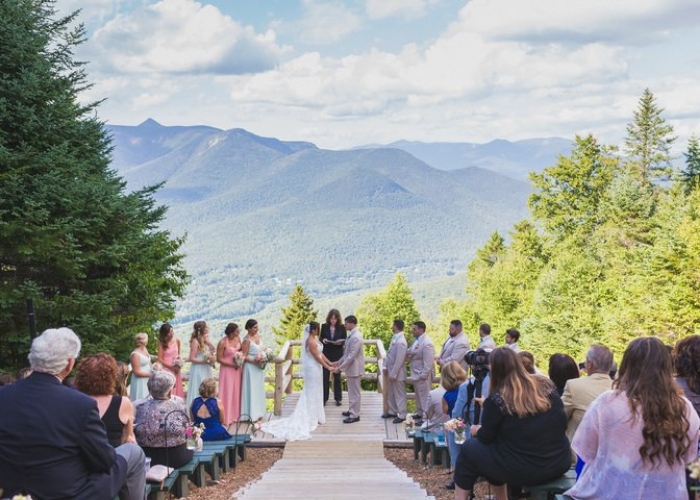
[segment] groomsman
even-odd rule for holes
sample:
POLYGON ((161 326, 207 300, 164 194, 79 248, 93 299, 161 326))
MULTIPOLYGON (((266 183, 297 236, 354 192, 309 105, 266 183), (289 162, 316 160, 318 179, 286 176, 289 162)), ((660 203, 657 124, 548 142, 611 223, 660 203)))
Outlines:
POLYGON ((407 351, 407 342, 403 331, 404 327, 404 322, 400 319, 396 319, 393 323, 392 328, 393 334, 390 344, 383 373, 387 375, 387 380, 386 384, 388 408, 389 412, 383 415, 382 418, 394 418, 393 423, 400 423, 404 421, 406 416, 406 386, 405 388, 406 376, 405 363, 407 351))
POLYGON ((334 373, 345 371, 347 378, 349 406, 349 410, 342 413, 346 418, 342 421, 345 423, 352 423, 360 421, 361 395, 361 377, 364 373, 365 368, 363 339, 362 334, 357 327, 357 318, 352 315, 345 318, 345 327, 348 332, 348 336, 345 345, 345 351, 340 360, 334 363, 335 368, 334 373))
POLYGON ((463 369, 468 370, 468 366, 464 358, 465 354, 470 348, 470 343, 466 335, 463 331, 462 323, 458 318, 451 321, 449 329, 449 337, 443 345, 440 355, 436 358, 436 362, 441 368, 451 361, 457 362, 463 369))
POLYGON ((415 321, 412 326, 412 330, 415 340, 407 353, 407 357, 410 363, 411 374, 407 381, 413 385, 415 391, 416 401, 416 418, 422 420, 425 416, 425 412, 428 402, 428 395, 431 388, 434 374, 434 362, 435 350, 432 341, 425 332, 426 326, 424 322, 420 321, 415 321))

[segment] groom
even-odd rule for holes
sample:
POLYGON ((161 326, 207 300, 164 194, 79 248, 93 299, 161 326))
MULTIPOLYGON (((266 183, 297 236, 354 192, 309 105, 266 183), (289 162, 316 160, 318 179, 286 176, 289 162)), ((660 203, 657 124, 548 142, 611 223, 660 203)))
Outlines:
POLYGON ((361 377, 364 372, 364 353, 363 338, 361 333, 357 326, 357 320, 355 316, 351 315, 345 318, 345 326, 348 333, 347 339, 345 345, 345 351, 340 360, 334 363, 335 368, 334 373, 345 371, 347 378, 349 406, 349 411, 343 413, 346 418, 342 421, 345 423, 352 423, 360 421, 361 391, 361 377))

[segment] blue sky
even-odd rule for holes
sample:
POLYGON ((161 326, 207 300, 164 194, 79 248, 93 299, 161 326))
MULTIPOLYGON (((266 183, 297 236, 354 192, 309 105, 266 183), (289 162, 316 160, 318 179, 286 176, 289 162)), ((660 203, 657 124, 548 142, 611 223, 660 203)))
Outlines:
POLYGON ((465 142, 486 142, 498 138, 511 140, 593 133, 610 144, 620 144, 644 87, 652 90, 679 138, 677 150, 684 149, 688 136, 700 133, 700 5, 697 0, 367 0, 346 1, 318 0, 57 0, 56 6, 63 14, 79 7, 90 38, 78 51, 78 58, 89 61, 88 72, 94 87, 83 96, 87 100, 108 98, 98 111, 101 118, 112 124, 135 125, 150 117, 165 125, 209 125, 225 129, 241 127, 257 134, 288 140, 306 140, 331 149, 399 140, 465 142))

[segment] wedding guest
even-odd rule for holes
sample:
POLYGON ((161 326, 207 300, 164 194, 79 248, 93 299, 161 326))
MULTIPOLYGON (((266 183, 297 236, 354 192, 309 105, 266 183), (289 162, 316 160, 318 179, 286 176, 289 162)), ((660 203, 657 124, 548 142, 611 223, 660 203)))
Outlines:
MULTIPOLYGON (((340 312, 336 309, 331 309, 327 315, 326 320, 321 329, 320 339, 323 345, 323 355, 331 362, 339 361, 344 352, 344 344, 347 337, 347 333, 340 312)), ((329 399, 331 374, 333 379, 333 386, 334 398, 336 406, 341 406, 342 402, 342 394, 341 373, 333 373, 324 367, 323 370, 323 401, 325 405, 329 399)))
POLYGON ((95 400, 77 390, 72 390, 62 385, 62 381, 72 370, 81 348, 81 341, 73 331, 67 328, 46 330, 32 341, 29 359, 33 373, 27 378, 0 389, 0 489, 5 497, 23 494, 39 499, 67 498, 74 499, 112 498, 119 494, 122 499, 143 500, 145 487, 144 452, 136 445, 130 442, 114 448, 109 444, 104 426, 100 420, 95 400))
POLYGON ((519 351, 518 354, 524 366, 526 371, 531 374, 537 374, 538 372, 536 367, 534 358, 533 354, 527 351, 519 351))
POLYGON ((478 331, 480 339, 480 343, 478 344, 477 349, 490 350, 496 348, 495 342, 491 335, 491 327, 488 323, 483 323, 479 325, 479 329, 478 331))
POLYGON ((247 333, 242 343, 242 350, 244 357, 243 382, 241 392, 241 417, 248 418, 254 421, 261 419, 265 416, 266 412, 265 371, 265 363, 262 359, 263 352, 262 345, 259 335, 259 327, 258 322, 254 319, 249 319, 245 325, 247 333))
POLYGON ((0 387, 3 386, 12 384, 15 380, 15 377, 8 373, 0 372, 0 387))
POLYGON ((135 337, 135 348, 130 356, 130 360, 132 368, 132 374, 130 390, 130 397, 133 402, 146 397, 148 394, 147 382, 152 372, 151 357, 147 349, 148 337, 147 333, 138 333, 135 337))
POLYGON ((217 360, 220 366, 219 377, 220 384, 219 397, 223 405, 225 418, 223 423, 227 426, 239 420, 241 412, 241 391, 243 371, 242 366, 243 362, 242 345, 240 338, 240 327, 235 323, 229 323, 226 327, 224 336, 219 342, 217 348, 217 360))
POLYGON ((567 354, 555 353, 549 359, 549 365, 548 376, 556 386, 557 392, 560 396, 562 395, 567 381, 572 379, 576 379, 580 377, 580 372, 577 364, 573 358, 567 354))
POLYGON ((76 372, 75 385, 78 390, 88 395, 97 402, 98 412, 107 432, 109 443, 115 448, 126 442, 136 443, 133 430, 134 412, 133 404, 128 398, 115 394, 115 390, 118 384, 118 370, 117 363, 111 355, 104 353, 97 353, 82 360, 79 364, 76 372))
POLYGON ((691 335, 679 341, 674 350, 674 363, 676 375, 675 381, 681 388, 685 396, 692 404, 696 412, 700 415, 700 335, 691 335))
POLYGON ((198 394, 198 389, 202 381, 207 378, 211 377, 213 373, 212 369, 215 362, 215 349, 209 340, 209 328, 205 321, 198 321, 194 323, 190 341, 190 352, 188 360, 190 361, 191 367, 189 372, 188 389, 186 395, 186 407, 190 408, 192 403, 198 394))
POLYGON ((514 328, 506 330, 505 337, 505 346, 515 351, 516 352, 520 352, 519 345, 518 346, 520 336, 520 332, 514 328))
POLYGON ((170 372, 163 370, 155 370, 148 381, 148 387, 151 398, 136 407, 136 413, 134 430, 137 441, 147 456, 151 458, 151 465, 165 465, 169 467, 180 468, 192 459, 193 451, 187 449, 185 433, 189 420, 188 413, 181 399, 171 398, 175 381, 175 377, 170 372))
POLYGON ((573 439, 572 447, 585 464, 578 480, 566 494, 577 500, 634 498, 674 500, 686 500, 688 496, 685 484, 686 465, 697 457, 700 419, 673 379, 671 354, 659 339, 651 337, 640 337, 630 342, 623 356, 617 379, 613 383, 613 389, 602 394, 589 406, 573 439))
POLYGON ((30 367, 24 367, 19 369, 17 373, 16 380, 21 380, 26 378, 30 375, 31 375, 32 371, 30 367))
POLYGON ((494 487, 496 500, 506 500, 506 482, 525 486, 541 484, 561 476, 571 465, 569 441, 566 437, 566 418, 561 400, 552 382, 546 378, 528 374, 516 353, 507 347, 493 349, 490 355, 490 393, 483 403, 482 425, 471 425, 470 432, 477 439, 469 439, 462 445, 455 468, 455 500, 467 500, 478 477, 485 477, 494 487))
POLYGON ((175 381, 173 389, 173 394, 184 399, 184 392, 181 369, 183 364, 181 356, 181 344, 179 339, 175 337, 174 330, 170 324, 165 323, 159 328, 158 357, 158 361, 164 369, 168 371, 174 375, 175 381))
POLYGON ((115 385, 115 394, 119 396, 128 397, 129 391, 127 387, 128 380, 130 373, 130 368, 128 364, 122 361, 116 361, 117 367, 117 379, 115 385))
POLYGON ((212 441, 228 439, 232 437, 221 424, 225 422, 225 413, 224 408, 221 402, 216 396, 217 393, 216 380, 210 377, 203 380, 199 387, 199 397, 195 398, 190 409, 191 417, 195 425, 204 424, 204 431, 201 437, 203 441, 212 441))

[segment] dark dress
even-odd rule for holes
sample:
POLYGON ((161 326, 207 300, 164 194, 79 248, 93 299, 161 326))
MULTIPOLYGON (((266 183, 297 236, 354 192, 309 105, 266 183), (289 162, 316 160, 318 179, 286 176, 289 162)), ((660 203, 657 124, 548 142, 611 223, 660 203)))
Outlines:
POLYGON ((448 406, 448 411, 446 415, 451 416, 458 397, 459 387, 449 391, 446 391, 443 397, 448 406))
MULTIPOLYGON (((347 332, 344 325, 336 325, 333 338, 331 337, 330 324, 324 323, 321 328, 321 333, 319 339, 323 345, 323 353, 330 362, 337 361, 343 356, 344 350, 344 343, 340 345, 327 344, 322 341, 327 340, 334 340, 347 339, 347 332)), ((333 375, 334 399, 337 403, 342 401, 342 393, 341 374, 337 373, 333 375)), ((324 403, 328 401, 329 397, 329 383, 331 372, 323 367, 323 399, 324 403)))
POLYGON ((195 425, 203 423, 205 428, 201 436, 203 441, 210 441, 225 440, 232 437, 223 426, 220 421, 220 415, 217 398, 209 398, 205 400, 200 396, 195 399, 192 404, 191 411, 194 418, 195 425), (203 405, 206 407, 210 414, 207 418, 198 417, 197 414, 203 405))
POLYGON ((122 400, 121 396, 114 395, 107 409, 101 418, 102 421, 106 429, 109 442, 115 448, 121 445, 122 441, 124 425, 119 418, 119 412, 122 400))
POLYGON ((490 395, 484 402, 482 420, 482 426, 477 433, 477 439, 469 439, 462 445, 455 468, 455 483, 463 489, 472 490, 477 477, 482 476, 495 486, 507 483, 529 486, 541 484, 557 478, 566 472, 571 466, 570 444, 566 436, 567 420, 561 400, 553 386, 549 396, 551 408, 545 412, 520 418, 507 412, 503 401, 498 393, 490 395))

